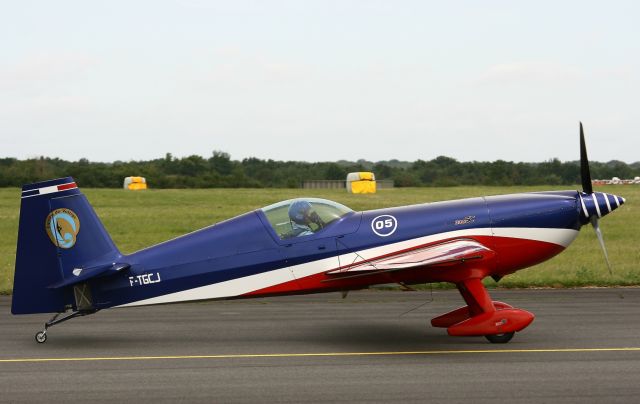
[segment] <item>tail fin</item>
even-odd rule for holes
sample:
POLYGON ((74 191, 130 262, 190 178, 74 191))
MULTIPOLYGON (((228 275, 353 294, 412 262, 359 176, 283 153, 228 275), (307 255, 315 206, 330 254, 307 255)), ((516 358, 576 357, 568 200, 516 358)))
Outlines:
POLYGON ((61 312, 69 308, 79 309, 77 286, 53 287, 51 285, 69 285, 84 269, 116 262, 121 255, 86 198, 80 191, 71 177, 62 178, 23 186, 21 204, 12 304, 12 314, 20 314, 61 312))

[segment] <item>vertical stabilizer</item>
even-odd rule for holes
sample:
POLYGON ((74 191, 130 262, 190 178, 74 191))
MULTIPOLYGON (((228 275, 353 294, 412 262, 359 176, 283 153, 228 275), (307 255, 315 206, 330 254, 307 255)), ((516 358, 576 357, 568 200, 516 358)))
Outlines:
POLYGON ((51 286, 79 276, 85 268, 115 262, 121 255, 114 244, 86 198, 80 191, 72 177, 63 178, 26 185, 22 189, 21 203, 12 304, 12 314, 19 314, 61 312, 68 308, 77 308, 77 300, 74 296, 74 287, 52 288, 51 286))

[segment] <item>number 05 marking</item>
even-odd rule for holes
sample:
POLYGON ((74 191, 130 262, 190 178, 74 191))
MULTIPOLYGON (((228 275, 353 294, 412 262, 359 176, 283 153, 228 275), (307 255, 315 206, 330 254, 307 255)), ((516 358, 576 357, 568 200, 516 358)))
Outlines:
POLYGON ((373 219, 371 223, 371 227, 374 233, 381 237, 385 237, 389 236, 393 234, 397 228, 397 221, 395 217, 390 215, 382 215, 373 219))

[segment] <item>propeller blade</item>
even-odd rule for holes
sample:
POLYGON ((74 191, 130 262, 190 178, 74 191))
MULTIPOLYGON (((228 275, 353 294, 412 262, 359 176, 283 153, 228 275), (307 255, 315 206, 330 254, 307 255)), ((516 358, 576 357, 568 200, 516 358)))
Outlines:
POLYGON ((580 161, 581 177, 583 192, 592 195, 593 191, 590 172, 584 135, 582 123, 580 121, 580 161))
POLYGON ((606 250, 602 234, 600 229, 599 226, 598 218, 595 216, 591 216, 590 221, 595 231, 601 247, 603 251, 607 265, 610 275, 612 275, 612 270, 610 262, 608 258, 607 250, 606 250))

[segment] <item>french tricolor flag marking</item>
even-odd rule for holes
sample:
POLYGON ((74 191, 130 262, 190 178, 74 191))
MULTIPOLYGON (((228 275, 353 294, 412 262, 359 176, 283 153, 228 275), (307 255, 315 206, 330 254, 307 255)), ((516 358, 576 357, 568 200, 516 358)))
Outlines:
POLYGON ((26 198, 36 196, 64 191, 77 188, 77 184, 74 182, 64 184, 51 186, 28 190, 22 192, 22 198, 26 198))

